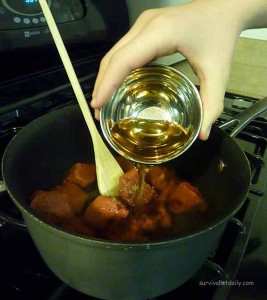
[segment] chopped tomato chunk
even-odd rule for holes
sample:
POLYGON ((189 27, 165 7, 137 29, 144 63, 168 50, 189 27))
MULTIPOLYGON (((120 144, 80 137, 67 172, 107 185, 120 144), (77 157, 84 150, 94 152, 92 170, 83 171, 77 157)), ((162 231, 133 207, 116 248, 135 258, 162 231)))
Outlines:
POLYGON ((30 207, 41 216, 46 220, 52 223, 56 224, 60 224, 74 217, 74 211, 69 201, 68 195, 61 193, 57 191, 51 191, 37 190, 33 195, 30 207))
POLYGON ((119 196, 131 206, 141 206, 150 202, 150 201, 153 197, 155 195, 154 190, 150 185, 145 182, 144 177, 142 177, 142 174, 138 174, 138 173, 136 169, 132 169, 127 172, 121 176, 119 183, 119 196))
POLYGON ((121 156, 120 156, 116 157, 116 159, 117 161, 121 167, 124 173, 125 172, 126 172, 134 168, 135 168, 132 162, 125 158, 121 156))
POLYGON ((150 184, 158 191, 164 191, 168 186, 170 181, 174 179, 176 176, 174 171, 166 167, 160 166, 154 166, 150 168, 146 176, 146 181, 150 184))
POLYGON ((168 196, 167 200, 168 206, 171 212, 175 213, 179 213, 188 212, 195 210, 204 211, 206 210, 206 203, 199 193, 198 189, 187 182, 181 182, 175 186, 172 191, 168 196))
POLYGON ((96 181, 96 169, 95 165, 91 164, 81 163, 77 163, 72 166, 72 167, 67 177, 66 176, 66 181, 73 183, 74 183, 85 189, 89 187, 89 185, 96 181))
POLYGON ((139 185, 139 176, 137 170, 134 168, 122 175, 119 181, 119 197, 121 197, 121 198, 129 203, 129 205, 134 206, 135 199, 138 193, 139 185))
POLYGON ((115 197, 111 197, 100 195, 96 186, 96 165, 81 163, 75 163, 60 185, 49 191, 39 190, 32 194, 31 208, 46 220, 57 225, 61 225, 66 229, 73 232, 91 237, 95 237, 121 241, 147 241, 158 238, 179 235, 183 226, 187 228, 186 221, 188 217, 189 231, 192 226, 191 218, 202 217, 201 213, 207 211, 207 204, 197 187, 185 180, 180 178, 173 169, 163 165, 150 167, 146 165, 137 165, 138 172, 133 163, 122 157, 117 158, 124 172, 119 181, 119 194, 115 197))
POLYGON ((77 185, 76 184, 65 181, 62 185, 58 186, 55 190, 59 192, 60 193, 68 195, 70 204, 76 214, 80 214, 84 208, 87 202, 88 198, 88 194, 81 188, 77 185))
POLYGON ((124 219, 129 215, 129 211, 123 203, 119 200, 113 197, 98 196, 88 205, 84 213, 83 218, 85 222, 94 228, 100 229, 106 227, 109 223, 120 220, 124 219))
POLYGON ((84 222, 82 218, 78 217, 73 217, 75 218, 70 219, 66 225, 66 229, 67 229, 73 232, 88 236, 93 237, 95 236, 95 231, 84 222))

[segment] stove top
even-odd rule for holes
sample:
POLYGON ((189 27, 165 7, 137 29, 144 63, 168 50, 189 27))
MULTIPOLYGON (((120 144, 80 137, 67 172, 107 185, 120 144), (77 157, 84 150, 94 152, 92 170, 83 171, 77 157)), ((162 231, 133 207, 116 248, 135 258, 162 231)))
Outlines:
MULTIPOLYGON (((179 288, 156 299, 168 299, 180 296, 195 299, 227 299, 232 286, 240 283, 235 279, 248 244, 250 235, 259 205, 265 195, 267 170, 266 166, 267 158, 267 118, 266 113, 256 118, 236 137, 236 141, 245 152, 250 162, 252 173, 252 179, 250 191, 244 204, 240 210, 229 222, 222 237, 207 260, 195 276, 179 288)), ((94 299, 78 292, 60 281, 46 266, 32 241, 26 227, 23 223, 19 212, 6 193, 4 186, 0 184, 0 266, 4 277, 0 294, 12 299, 43 299, 47 300, 66 299, 94 299)), ((36 118, 46 113, 64 106, 76 104, 76 100, 67 78, 61 67, 51 69, 23 77, 15 81, 5 82, 0 85, 1 100, 0 105, 0 155, 1 157, 8 142, 21 128, 36 118)), ((79 78, 87 100, 90 101, 91 95, 101 56, 97 55, 75 62, 74 66, 79 78)), ((216 125, 221 124, 251 105, 258 100, 227 94, 225 98, 225 109, 221 117, 217 120, 216 125)))

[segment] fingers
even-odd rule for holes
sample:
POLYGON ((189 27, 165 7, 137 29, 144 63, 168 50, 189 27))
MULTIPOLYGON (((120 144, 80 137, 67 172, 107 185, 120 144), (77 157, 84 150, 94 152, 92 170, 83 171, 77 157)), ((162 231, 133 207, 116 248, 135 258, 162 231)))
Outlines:
MULTIPOLYGON (((105 56, 102 60, 100 66, 98 74, 95 83, 93 94, 93 100, 91 104, 94 107, 101 107, 107 99, 107 98, 111 97, 112 93, 123 80, 131 69, 131 67, 125 68, 120 62, 120 55, 115 55, 116 53, 120 48, 125 46, 129 42, 139 35, 139 34, 153 16, 157 14, 157 8, 152 10, 148 10, 142 13, 135 23, 133 27, 129 30, 127 34, 121 38, 105 56), (106 71, 109 67, 111 58, 114 56, 113 61, 118 57, 119 64, 117 63, 115 75, 116 73, 117 77, 111 76, 111 87, 109 87, 107 93, 103 96, 98 96, 102 94, 102 84, 100 84, 105 76, 106 71), (101 93, 97 91, 100 89, 101 93), (112 81, 114 78, 114 84, 112 81)), ((126 63, 127 66, 127 60, 126 63)))
POLYGON ((99 109, 95 109, 94 111, 94 115, 95 119, 100 120, 100 113, 99 109))
MULTIPOLYGON (((157 10, 153 10, 145 14, 143 19, 141 18, 137 22, 135 27, 120 41, 111 50, 102 61, 98 77, 95 86, 93 94, 93 100, 90 105, 94 108, 100 108, 111 98, 113 93, 131 71, 148 63, 161 56, 175 52, 175 47, 170 43, 166 43, 167 47, 162 47, 163 40, 168 38, 168 34, 164 34, 164 30, 161 25, 161 35, 158 34, 158 26, 155 26, 155 22, 159 22, 162 23, 162 20, 157 20, 157 10)), ((169 27, 166 26, 165 32, 170 32, 169 27)))
POLYGON ((199 135, 199 139, 203 140, 207 140, 209 136, 212 125, 221 114, 223 110, 224 102, 224 97, 227 79, 227 76, 214 73, 212 73, 204 77, 200 78, 200 95, 202 100, 203 108, 203 119, 201 129, 199 135))
POLYGON ((132 28, 128 31, 128 33, 123 36, 109 51, 102 60, 100 66, 100 67, 97 78, 95 84, 95 88, 97 88, 97 87, 101 81, 106 69, 108 66, 110 58, 119 48, 124 46, 127 42, 134 38, 138 34, 142 27, 146 22, 146 20, 142 20, 145 18, 138 18, 136 22, 132 28))

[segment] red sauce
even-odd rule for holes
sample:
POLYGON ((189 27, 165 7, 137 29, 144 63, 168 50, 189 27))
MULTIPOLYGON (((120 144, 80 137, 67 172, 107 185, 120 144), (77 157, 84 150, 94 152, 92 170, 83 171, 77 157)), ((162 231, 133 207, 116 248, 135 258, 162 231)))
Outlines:
POLYGON ((120 241, 147 241, 171 236, 178 230, 173 228, 177 226, 177 216, 183 216, 187 214, 206 212, 207 204, 197 187, 184 180, 180 179, 173 170, 165 166, 154 166, 147 169, 141 166, 138 171, 129 161, 119 157, 118 161, 125 172, 119 182, 119 193, 117 197, 100 196, 96 189, 96 170, 94 164, 78 163, 74 164, 60 185, 49 191, 41 190, 33 192, 30 207, 46 221, 75 233, 97 238, 120 241))

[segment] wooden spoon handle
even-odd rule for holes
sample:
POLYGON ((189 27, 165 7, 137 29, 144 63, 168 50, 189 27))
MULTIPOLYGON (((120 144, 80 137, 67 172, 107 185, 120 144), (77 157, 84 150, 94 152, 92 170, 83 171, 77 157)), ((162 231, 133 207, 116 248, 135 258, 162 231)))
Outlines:
POLYGON ((47 22, 53 38, 66 71, 78 102, 92 138, 94 147, 97 176, 98 186, 101 195, 114 196, 118 195, 118 187, 119 179, 123 172, 121 168, 104 143, 96 127, 86 100, 78 79, 58 29, 46 0, 39 0, 40 5, 47 22))
POLYGON ((95 126, 91 113, 86 100, 78 79, 70 59, 67 51, 63 42, 57 26, 55 22, 49 7, 46 0, 39 0, 40 5, 43 11, 45 17, 50 29, 53 38, 64 66, 72 86, 74 92, 82 112, 86 122, 89 128, 94 128, 95 126))

